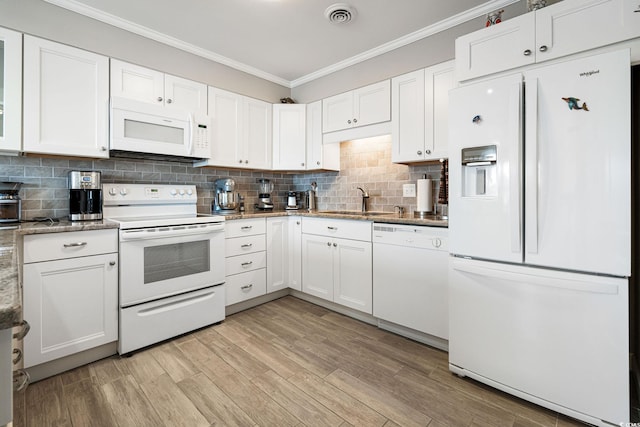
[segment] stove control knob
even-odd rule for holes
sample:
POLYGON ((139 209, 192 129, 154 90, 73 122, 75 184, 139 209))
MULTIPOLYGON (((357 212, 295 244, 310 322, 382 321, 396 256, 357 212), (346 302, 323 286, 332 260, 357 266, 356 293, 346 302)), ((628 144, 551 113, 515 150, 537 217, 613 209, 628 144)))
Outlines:
POLYGON ((191 189, 187 189, 187 193, 189 196, 193 195, 193 191, 191 189))
POLYGON ((109 189, 109 195, 114 196, 117 194, 117 188, 113 187, 109 189))
POLYGON ((180 189, 179 192, 179 193, 182 197, 183 195, 184 197, 185 191, 184 189, 180 189))
POLYGON ((171 195, 174 196, 178 193, 177 192, 176 189, 171 189, 170 192, 171 195))
POLYGON ((120 193, 122 196, 126 196, 128 194, 128 190, 126 188, 122 188, 121 190, 120 188, 120 193))

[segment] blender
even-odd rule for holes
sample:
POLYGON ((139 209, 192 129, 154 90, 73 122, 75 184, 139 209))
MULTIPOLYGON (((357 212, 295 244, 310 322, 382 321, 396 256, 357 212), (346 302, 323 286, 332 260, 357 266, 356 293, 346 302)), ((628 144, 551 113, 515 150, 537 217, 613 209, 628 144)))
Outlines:
POLYGON ((259 198, 258 203, 255 204, 255 208, 259 210, 272 210, 274 206, 271 197, 271 193, 274 188, 274 184, 268 179, 261 178, 256 181, 259 185, 259 198))

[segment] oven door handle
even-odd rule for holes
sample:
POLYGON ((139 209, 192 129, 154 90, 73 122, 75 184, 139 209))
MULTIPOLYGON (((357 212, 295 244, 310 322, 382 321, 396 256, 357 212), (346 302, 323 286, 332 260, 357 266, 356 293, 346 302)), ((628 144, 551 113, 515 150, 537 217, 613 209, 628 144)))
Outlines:
POLYGON ((128 230, 121 230, 120 239, 124 241, 157 239, 181 236, 194 235, 204 235, 213 233, 224 232, 224 223, 214 223, 216 224, 211 224, 192 226, 176 226, 138 229, 128 230))

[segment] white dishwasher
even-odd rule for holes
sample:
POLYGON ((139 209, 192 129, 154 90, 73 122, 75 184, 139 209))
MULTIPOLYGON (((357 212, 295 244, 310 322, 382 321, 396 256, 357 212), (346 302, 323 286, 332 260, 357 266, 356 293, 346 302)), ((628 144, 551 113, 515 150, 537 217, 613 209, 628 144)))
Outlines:
MULTIPOLYGON (((418 226, 381 223, 375 223, 373 233, 373 315, 379 319, 379 326, 408 336, 407 331, 395 331, 394 324, 444 340, 448 340, 448 229, 440 227, 418 226)), ((427 344, 446 349, 446 342, 432 342, 427 340, 427 344)), ((424 342, 423 338, 409 336, 424 342)))

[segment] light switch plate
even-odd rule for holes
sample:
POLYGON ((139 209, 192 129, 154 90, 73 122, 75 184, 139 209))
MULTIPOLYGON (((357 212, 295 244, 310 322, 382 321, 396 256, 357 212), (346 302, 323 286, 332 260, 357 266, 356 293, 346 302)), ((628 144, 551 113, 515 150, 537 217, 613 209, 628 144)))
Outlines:
POLYGON ((403 197, 416 197, 416 185, 414 184, 403 184, 403 197))

